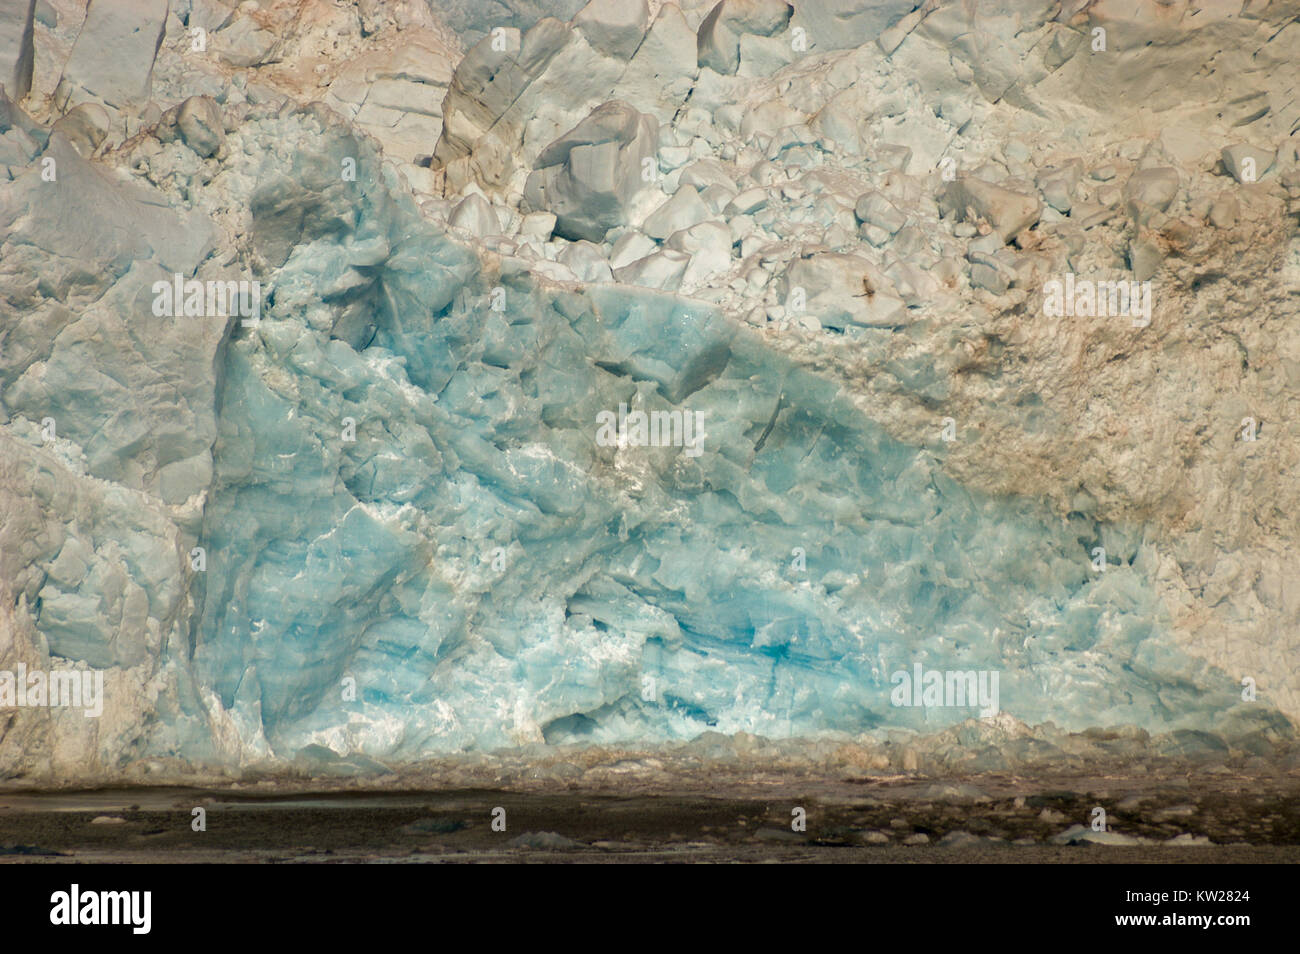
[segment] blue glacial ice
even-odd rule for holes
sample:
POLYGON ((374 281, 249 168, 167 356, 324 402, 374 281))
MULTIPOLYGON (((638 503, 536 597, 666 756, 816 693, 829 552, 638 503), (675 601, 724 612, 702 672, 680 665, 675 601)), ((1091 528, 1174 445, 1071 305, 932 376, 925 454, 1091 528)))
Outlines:
MULTIPOLYGON (((830 377, 801 366, 709 303, 617 285, 538 286, 517 260, 481 259, 422 217, 385 170, 343 185, 327 172, 359 145, 335 130, 309 141, 316 151, 267 152, 251 199, 253 244, 274 273, 261 325, 236 331, 221 356, 213 482, 198 538, 208 554, 189 645, 168 648, 199 688, 163 719, 193 718, 209 690, 251 744, 286 756, 310 743, 391 760, 536 742, 671 741, 711 730, 785 737, 893 726, 932 730, 975 716, 974 708, 900 708, 890 704, 891 674, 911 669, 999 671, 1001 710, 1031 724, 1050 721, 1067 728, 1131 724, 1154 730, 1246 724, 1233 679, 1180 651, 1153 588, 1140 527, 1107 526, 1079 513, 1063 517, 1037 499, 981 496, 946 476, 939 427, 908 445, 893 439, 830 377), (675 447, 600 446, 596 415, 620 406, 703 413, 707 434, 699 457, 675 447), (1097 545, 1109 554, 1104 573, 1089 565, 1097 545)), ((943 386, 921 366, 898 369, 918 390, 943 386)))

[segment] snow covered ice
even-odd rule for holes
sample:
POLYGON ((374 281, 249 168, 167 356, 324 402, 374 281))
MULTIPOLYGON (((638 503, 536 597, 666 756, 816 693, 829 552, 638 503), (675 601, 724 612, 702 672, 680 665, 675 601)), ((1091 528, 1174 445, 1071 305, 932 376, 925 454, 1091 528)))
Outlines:
POLYGON ((1298 3, 1186 4, 892 2, 389 0, 238 5, 220 0, 21 0, 0 18, 0 669, 103 671, 103 716, 16 705, 0 721, 0 774, 70 777, 276 768, 336 756, 373 769, 442 756, 572 744, 641 747, 721 738, 876 742, 931 736, 984 717, 967 738, 1045 738, 1102 729, 1183 751, 1267 755, 1300 715, 1297 395, 1300 384, 1300 128, 1298 3), (257 282, 257 310, 154 304, 177 277, 207 289, 257 282), (1076 285, 1142 289, 1141 317, 1075 305, 1076 285))

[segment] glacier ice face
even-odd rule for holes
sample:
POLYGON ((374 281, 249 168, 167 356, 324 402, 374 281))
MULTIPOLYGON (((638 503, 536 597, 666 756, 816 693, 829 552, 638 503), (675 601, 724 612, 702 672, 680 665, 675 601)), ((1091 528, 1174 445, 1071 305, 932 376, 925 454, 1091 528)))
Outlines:
MULTIPOLYGON (((1028 751, 1063 730, 1121 727, 1118 748, 1153 731, 1179 753, 1220 734, 1262 754, 1296 713, 1287 624, 1300 612, 1284 583, 1295 487, 1285 479, 1296 340, 1285 303, 1296 149, 1224 143, 1175 125, 1149 140, 1047 142, 1041 121, 1099 89, 1061 21, 993 9, 973 15, 959 5, 734 3, 590 4, 500 3, 377 1, 353 12, 324 3, 210 14, 216 59, 186 60, 187 21, 170 21, 156 64, 143 53, 121 77, 91 56, 102 17, 63 41, 87 102, 63 113, 55 71, 38 69, 27 109, 0 97, 0 666, 89 667, 107 672, 104 718, 20 710, 0 726, 0 773, 83 775, 135 766, 318 766, 329 752, 396 765, 454 752, 693 740, 699 751, 763 749, 752 737, 848 739, 941 730, 942 746, 1028 751), (1052 276, 1119 264, 1168 290, 1153 328, 1039 322, 1032 290, 1052 276), (261 282, 261 317, 166 318, 151 310, 152 287, 174 278, 261 282), (998 674, 997 717, 973 724, 979 705, 896 705, 897 675, 920 672, 998 674), (1270 293, 1257 321, 1223 283, 1231 263, 1270 293), (234 69, 229 53, 265 40, 284 62, 234 69), (641 413, 667 432, 602 431, 602 421, 641 413), (1251 412, 1270 438, 1248 446, 1230 435, 1251 412), (792 59, 798 29, 818 41, 808 57, 792 59), (1243 701, 1242 675, 1255 675, 1266 695, 1243 701), (315 70, 331 30, 336 69, 315 70), (157 104, 127 102, 150 81, 157 104)), ((1256 40, 1261 83, 1279 74, 1269 24, 1232 16, 1213 29, 1256 40)), ((1124 51, 1174 29, 1096 12, 1124 51)), ((1181 70, 1190 42, 1151 53, 1162 71, 1181 70)), ((25 56, 27 39, 0 31, 0 64, 25 56)))
POLYGON ((538 285, 509 260, 481 261, 418 217, 409 200, 376 185, 359 197, 288 191, 311 168, 333 168, 357 143, 335 131, 281 170, 269 155, 252 198, 253 234, 279 259, 286 231, 259 224, 256 209, 312 206, 316 228, 303 228, 277 278, 270 318, 228 345, 213 485, 200 538, 209 555, 193 656, 196 675, 232 711, 247 708, 277 752, 315 742, 388 759, 545 740, 625 741, 688 738, 708 729, 784 736, 889 725, 934 728, 972 716, 972 711, 893 707, 891 675, 920 663, 927 669, 1000 671, 1002 709, 1026 721, 1178 728, 1226 718, 1237 701, 1233 686, 1172 646, 1139 528, 1103 525, 1078 513, 1061 519, 1039 501, 989 498, 945 477, 941 436, 919 447, 894 441, 832 380, 799 367, 714 306, 665 294, 599 284, 564 291, 538 285), (703 452, 694 458, 679 447, 599 446, 596 416, 619 407, 704 414, 703 452), (361 304, 372 325, 345 340, 335 322, 361 304), (1103 573, 1091 569, 1091 549, 1104 544, 1111 562, 1103 573), (360 688, 354 701, 339 690, 347 677, 360 688))

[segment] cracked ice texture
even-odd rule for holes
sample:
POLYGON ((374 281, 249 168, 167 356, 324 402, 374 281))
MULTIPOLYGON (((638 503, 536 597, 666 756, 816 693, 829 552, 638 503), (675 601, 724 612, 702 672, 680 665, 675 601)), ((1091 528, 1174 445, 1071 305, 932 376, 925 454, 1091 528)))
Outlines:
POLYGON ((211 553, 194 660, 196 677, 283 751, 314 742, 388 758, 547 739, 654 740, 690 737, 709 728, 782 736, 888 725, 939 726, 971 715, 965 710, 898 710, 889 705, 890 673, 919 661, 931 669, 1000 669, 1002 710, 1028 721, 1073 726, 1130 723, 1161 730, 1235 719, 1233 685, 1172 645, 1137 530, 1056 517, 1039 501, 974 494, 942 474, 943 443, 913 447, 888 438, 840 387, 766 348, 758 335, 706 304, 639 289, 539 290, 524 276, 495 272, 376 183, 355 196, 312 192, 308 168, 331 169, 357 145, 333 131, 288 170, 264 169, 252 208, 310 207, 319 228, 254 230, 265 249, 293 248, 277 278, 275 317, 230 344, 224 371, 214 485, 201 536, 211 553), (602 448, 595 443, 595 416, 620 404, 706 413, 705 454, 691 460, 677 448, 602 448), (331 336, 319 290, 342 287, 332 305, 371 318, 350 341, 331 336), (1090 571, 1089 551, 1104 544, 1113 562, 1103 574, 1090 571), (345 675, 357 679, 359 699, 345 703, 338 686, 345 675), (490 307, 497 282, 505 290, 505 310, 490 307), (347 417, 356 420, 355 443, 341 435, 347 417), (647 675, 656 698, 642 699, 647 675))
MULTIPOLYGON (((650 742, 745 731, 776 737, 949 726, 974 711, 893 708, 889 675, 902 668, 1000 670, 1002 711, 1027 722, 1276 738, 1286 722, 1271 706, 1295 685, 1284 665, 1268 671, 1275 694, 1263 705, 1239 706, 1239 677, 1204 660, 1242 660, 1239 628, 1212 653, 1225 605, 1278 658, 1290 643, 1259 631, 1233 541, 1277 542, 1254 531, 1257 482, 1234 483, 1217 446, 1200 448, 1219 467, 1191 470, 1206 523, 1170 545, 1159 499, 1194 455, 1117 439, 1094 408, 1108 403, 1172 432, 1191 391, 1181 377, 1217 382, 1244 357, 1269 361, 1250 333, 1206 374, 1201 340, 1158 339, 1164 369, 1103 355, 1108 331, 1040 328, 1003 302, 985 319, 966 295, 953 322, 924 271, 962 258, 920 173, 939 153, 931 138, 976 131, 965 83, 1002 109, 1054 94, 1032 56, 1066 56, 1035 31, 1063 29, 995 14, 972 33, 966 5, 940 5, 890 38, 895 65, 875 64, 875 35, 911 5, 832 1, 795 11, 822 48, 867 46, 829 68, 836 82, 916 74, 940 108, 858 88, 831 96, 814 64, 787 101, 731 101, 776 68, 788 38, 743 34, 734 86, 697 70, 694 27, 706 10, 653 5, 655 25, 635 53, 624 22, 574 29, 539 17, 573 12, 519 1, 501 23, 537 33, 538 58, 510 68, 480 97, 488 50, 468 53, 454 79, 425 32, 396 60, 381 48, 352 63, 328 91, 356 126, 318 106, 283 110, 266 88, 213 86, 226 141, 201 150, 163 121, 124 158, 83 160, 72 122, 52 133, 0 104, 3 160, 14 180, 1 180, 0 665, 18 657, 108 668, 109 706, 102 721, 18 712, 0 739, 0 767, 83 772, 165 757, 221 768, 290 757, 311 743, 391 762, 537 741, 650 742), (870 227, 849 254, 791 252, 772 285, 806 284, 821 326, 864 331, 841 347, 830 338, 785 339, 736 320, 736 301, 679 297, 628 284, 553 285, 544 274, 611 276, 600 245, 574 242, 550 261, 495 254, 444 226, 381 159, 403 157, 408 181, 426 181, 408 162, 437 142, 462 182, 481 179, 492 199, 468 193, 450 219, 486 240, 514 227, 510 195, 600 103, 624 99, 662 125, 660 159, 683 198, 623 209, 650 235, 612 274, 649 284, 665 261, 700 267, 681 287, 704 293, 734 266, 727 225, 750 215, 774 243, 790 225, 785 205, 839 184, 799 166, 872 152, 881 162, 839 215, 870 227), (262 325, 152 318, 148 287, 173 272, 232 279, 246 260, 269 291, 262 325), (596 414, 622 405, 705 414, 704 452, 597 445, 596 414), (1168 616, 1167 581, 1182 571, 1201 586, 1176 610, 1208 631, 1192 654, 1168 616), (746 175, 696 148, 781 131, 746 175), (867 108, 914 118, 908 147, 885 144, 863 123, 867 108), (48 191, 32 162, 42 153, 58 159, 62 189, 48 191), (940 442, 938 421, 950 405, 963 422, 958 442, 940 442), (1238 515, 1225 544, 1207 511, 1238 515), (159 189, 124 183, 126 167, 144 168, 159 189), (947 259, 926 259, 922 232, 942 239, 947 259), (1071 396, 1082 378, 1092 397, 1081 421, 1071 396), (893 243, 898 260, 884 276, 876 249, 893 243), (1088 566, 1098 544, 1111 560, 1101 575, 1088 566), (828 101, 806 129, 796 111, 828 101), (44 415, 58 421, 58 441, 39 434, 44 415), (204 572, 189 567, 193 546, 206 548, 204 572), (343 159, 357 160, 356 181, 339 178, 343 159), (950 61, 931 53, 961 35, 950 61), (856 300, 861 274, 880 291, 856 300), (355 127, 383 136, 383 155, 355 127)), ((1069 229, 1034 196, 1033 178, 998 192, 973 176, 950 190, 998 227, 996 255, 1027 262, 1004 241, 1034 218, 1069 229)), ((1103 60, 1070 73, 1087 98, 1137 99, 1143 76, 1103 60)), ((1160 155, 1123 187, 1143 198, 1205 187, 1160 155)), ((1048 204, 1066 208, 1081 176, 1066 165, 1037 181, 1048 204)), ((176 92, 179 60, 165 46, 154 87, 176 92)), ((1199 45, 1156 48, 1183 76, 1199 45)), ((1275 627, 1285 598, 1267 577, 1258 588, 1275 627)), ((1147 26, 1112 33, 1116 52, 1141 49, 1147 26)), ((1113 256, 1106 239, 1080 235, 1076 253, 1113 256)), ((1261 225, 1248 260, 1283 244, 1261 225)), ((1264 315, 1275 330, 1286 317, 1274 301, 1264 315)), ((1238 182, 1240 145, 1223 157, 1238 182)), ((1227 335, 1241 322, 1215 313, 1227 335)))
MULTIPOLYGON (((648 741, 691 737, 710 728, 783 736, 890 726, 939 727, 972 713, 892 708, 889 675, 900 668, 1001 670, 1001 709, 1024 720, 1073 727, 1130 723, 1156 730, 1205 726, 1244 731, 1258 723, 1234 707, 1233 684, 1172 644, 1137 531, 1054 514, 1038 500, 985 497, 942 474, 943 443, 914 447, 889 438, 835 381, 796 366, 753 331, 705 303, 635 288, 545 289, 475 255, 420 217, 364 143, 309 111, 259 128, 255 139, 296 145, 253 156, 252 234, 258 253, 278 268, 270 316, 221 348, 212 483, 195 540, 208 550, 206 573, 183 575, 188 539, 169 544, 162 525, 130 537, 110 525, 136 506, 122 498, 88 508, 86 521, 127 549, 126 588, 140 597, 107 621, 83 600, 107 584, 94 574, 66 583, 52 565, 36 630, 58 656, 127 669, 151 653, 174 681, 154 703, 162 725, 127 752, 221 759, 220 725, 234 725, 241 757, 294 751, 313 742, 389 760, 543 740, 648 741), (676 448, 602 448, 595 443, 596 413, 619 405, 706 413, 705 453, 693 460, 676 448), (130 641, 183 612, 188 599, 199 607, 165 639, 130 641), (350 188, 325 171, 358 154, 362 173, 350 188), (1102 543, 1114 561, 1103 575, 1089 571, 1089 550, 1102 543), (344 702, 340 681, 355 677, 360 697, 344 702), (490 307, 496 285, 505 289, 505 310, 490 307), (356 442, 342 440, 347 417, 356 420, 356 442)), ((86 448, 115 433, 70 404, 57 413, 86 448)), ((178 347, 163 334, 136 336, 143 364, 165 364, 178 347)), ((102 452, 88 457, 89 470, 132 480, 129 461, 102 452)), ((72 379, 78 366, 45 363, 46 404, 72 379)), ((87 378, 86 407, 120 402, 87 378)), ((95 555, 95 543, 60 549, 58 564, 95 555)), ((919 388, 934 386, 932 368, 899 368, 919 388)))

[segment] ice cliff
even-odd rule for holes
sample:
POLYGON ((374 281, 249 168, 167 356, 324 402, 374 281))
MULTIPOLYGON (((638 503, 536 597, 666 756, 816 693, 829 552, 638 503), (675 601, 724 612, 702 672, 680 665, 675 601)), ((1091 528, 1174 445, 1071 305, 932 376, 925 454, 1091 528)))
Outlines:
POLYGON ((910 738, 979 717, 973 708, 896 705, 896 672, 998 673, 997 725, 1150 733, 1173 751, 1269 752, 1300 716, 1297 447, 1300 385, 1300 4, 1293 2, 892 2, 426 0, 242 3, 207 0, 1 0, 0 97, 0 669, 104 671, 104 715, 50 707, 0 707, 0 774, 54 778, 276 766, 326 750, 367 768, 538 743, 650 745, 715 733, 859 740, 910 738), (1066 280, 1147 288, 1151 314, 1049 313, 1044 290, 1066 280), (257 283, 256 315, 157 305, 171 283, 257 283), (639 413, 659 424, 696 420, 698 444, 597 424, 639 413))

